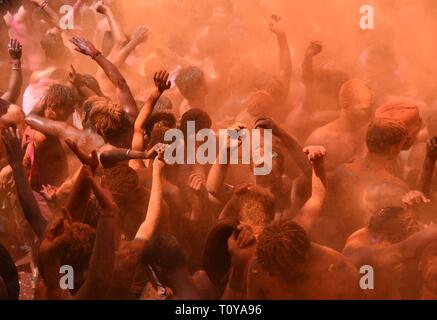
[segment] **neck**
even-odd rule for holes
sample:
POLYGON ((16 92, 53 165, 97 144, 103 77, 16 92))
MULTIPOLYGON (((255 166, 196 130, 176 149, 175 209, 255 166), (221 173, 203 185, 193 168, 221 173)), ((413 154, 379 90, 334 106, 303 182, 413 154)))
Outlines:
POLYGON ((364 160, 365 163, 367 167, 376 169, 385 168, 386 168, 387 165, 389 161, 390 160, 386 157, 388 156, 368 152, 365 157, 364 160))
POLYGON ((362 128, 364 127, 366 123, 362 123, 352 120, 349 118, 348 117, 345 111, 346 110, 342 110, 340 116, 337 121, 341 127, 353 132, 357 131, 357 129, 362 128))

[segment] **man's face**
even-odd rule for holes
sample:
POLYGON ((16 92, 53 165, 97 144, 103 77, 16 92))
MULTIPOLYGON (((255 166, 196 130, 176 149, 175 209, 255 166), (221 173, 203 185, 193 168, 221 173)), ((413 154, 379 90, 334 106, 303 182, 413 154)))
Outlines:
POLYGON ((374 109, 375 103, 374 97, 372 92, 368 88, 362 87, 364 88, 360 88, 356 95, 352 98, 350 104, 345 109, 348 117, 350 120, 358 124, 366 124, 371 118, 374 109))

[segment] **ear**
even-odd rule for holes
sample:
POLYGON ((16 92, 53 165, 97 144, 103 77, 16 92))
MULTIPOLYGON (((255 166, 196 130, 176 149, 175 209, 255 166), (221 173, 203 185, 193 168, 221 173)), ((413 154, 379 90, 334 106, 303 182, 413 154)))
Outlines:
POLYGON ((52 108, 48 107, 47 106, 44 110, 44 113, 45 117, 51 119, 56 117, 56 113, 54 112, 52 108))

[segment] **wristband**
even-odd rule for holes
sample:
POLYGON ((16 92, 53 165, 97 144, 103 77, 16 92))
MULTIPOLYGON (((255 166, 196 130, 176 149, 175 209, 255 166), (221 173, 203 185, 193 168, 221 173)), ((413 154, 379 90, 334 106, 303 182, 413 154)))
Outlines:
POLYGON ((102 52, 98 51, 90 57, 94 60, 102 54, 100 53, 102 52))
POLYGON ((12 66, 12 70, 21 70, 21 60, 11 60, 10 62, 12 66))

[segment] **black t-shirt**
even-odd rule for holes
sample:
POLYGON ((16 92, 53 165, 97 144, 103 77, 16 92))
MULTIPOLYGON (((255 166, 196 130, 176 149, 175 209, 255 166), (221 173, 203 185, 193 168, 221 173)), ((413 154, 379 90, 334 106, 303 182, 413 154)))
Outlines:
POLYGON ((18 300, 20 290, 18 278, 18 273, 15 264, 7 250, 0 244, 0 276, 5 284, 8 294, 8 300, 18 300))

